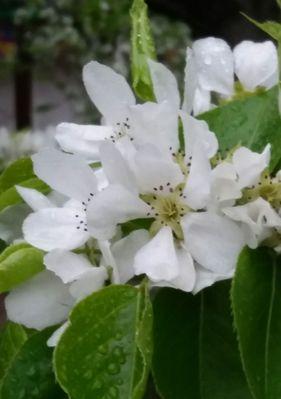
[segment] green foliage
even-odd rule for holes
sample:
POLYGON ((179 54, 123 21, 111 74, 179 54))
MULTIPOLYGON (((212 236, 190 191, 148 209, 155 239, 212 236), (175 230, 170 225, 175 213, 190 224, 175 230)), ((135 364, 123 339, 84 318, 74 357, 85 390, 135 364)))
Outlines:
POLYGON ((60 340, 55 352, 55 368, 57 379, 65 391, 74 399, 88 399, 105 397, 120 399, 139 399, 143 397, 151 361, 152 341, 151 337, 152 321, 152 311, 146 287, 142 286, 138 289, 126 285, 122 286, 111 286, 93 294, 82 301, 75 307, 70 316, 70 325, 60 340))
POLYGON ((8 321, 0 331, 0 387, 4 377, 6 373, 13 361, 18 352, 24 343, 27 339, 27 335, 23 327, 17 324, 8 321))
POLYGON ((163 398, 168 399, 181 399, 185 398, 196 399, 251 399, 252 397, 248 389, 242 369, 236 338, 233 329, 233 323, 231 315, 229 295, 230 282, 222 282, 207 289, 201 294, 195 296, 176 290, 166 288, 159 291, 153 303, 154 313, 154 343, 153 372, 156 385, 163 398))
POLYGON ((39 272, 44 269, 43 260, 44 252, 27 244, 14 244, 5 249, 0 255, 0 292, 5 292, 10 290, 18 285, 23 282, 27 280, 39 272))
POLYGON ((21 197, 18 193, 14 186, 16 185, 20 185, 24 187, 31 188, 35 189, 45 194, 49 192, 50 190, 48 186, 34 175, 31 158, 23 158, 17 160, 7 167, 3 172, 0 177, 0 212, 9 206, 17 204, 24 202, 21 197))
POLYGON ((142 100, 149 101, 154 99, 152 84, 149 69, 147 63, 147 58, 156 59, 156 53, 151 32, 150 24, 147 13, 147 6, 144 0, 134 0, 131 10, 132 31, 131 34, 131 62, 133 85, 136 93, 142 100))
POLYGON ((279 42, 281 42, 281 24, 277 22, 273 21, 259 22, 251 18, 245 14, 243 14, 247 19, 259 28, 265 32, 273 38, 279 42))
POLYGON ((262 151, 267 144, 271 142, 272 148, 271 167, 272 171, 277 165, 281 159, 281 120, 278 108, 278 89, 275 87, 272 89, 241 100, 235 100, 206 113, 201 115, 201 119, 204 119, 209 125, 210 129, 216 133, 222 150, 235 147, 239 143, 246 146, 255 151, 262 151))
POLYGON ((246 249, 242 252, 240 257, 232 288, 232 301, 234 314, 235 324, 237 330, 243 363, 248 382, 255 399, 276 399, 281 397, 281 380, 280 380, 281 368, 281 259, 272 254, 268 249, 262 248, 254 250, 246 249))
POLYGON ((34 175, 32 162, 30 158, 22 158, 17 160, 7 167, 3 172, 0 177, 0 193, 4 192, 15 185, 32 178, 37 177, 34 175))
POLYGON ((33 333, 18 349, 8 368, 2 381, 2 385, 0 395, 1 399, 51 399, 61 399, 65 397, 55 380, 52 368, 52 349, 46 345, 46 342, 55 328, 51 328, 39 332, 33 333))

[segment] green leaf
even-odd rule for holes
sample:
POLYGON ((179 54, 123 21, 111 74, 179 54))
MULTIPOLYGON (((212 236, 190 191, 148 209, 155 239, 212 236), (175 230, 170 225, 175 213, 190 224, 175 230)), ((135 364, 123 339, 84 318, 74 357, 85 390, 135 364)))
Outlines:
POLYGON ((232 288, 232 300, 235 323, 237 330, 242 358, 245 371, 247 378, 255 399, 276 399, 281 397, 281 381, 280 377, 281 373, 281 259, 276 257, 268 250, 264 248, 253 250, 245 249, 240 256, 232 288))
POLYGON ((230 282, 222 282, 207 289, 202 293, 195 296, 174 289, 163 289, 157 294, 153 303, 154 313, 154 343, 153 372, 156 385, 160 394, 166 399, 181 399, 185 398, 196 399, 252 399, 243 372, 236 339, 233 329, 229 296, 230 282))
POLYGON ((27 280, 39 272, 44 269, 43 260, 44 253, 42 251, 27 244, 16 244, 10 246, 3 251, 0 255, 0 292, 5 292, 10 290, 21 283, 27 280))
MULTIPOLYGON (((1 193, 0 194, 0 211, 1 211, 7 207, 13 205, 23 202, 22 198, 21 197, 17 192, 17 191, 15 187, 11 187, 1 193)), ((22 181, 18 184, 24 187, 31 188, 32 188, 46 194, 50 191, 49 187, 43 182, 37 178, 36 177, 28 180, 22 181)))
POLYGON ((156 53, 153 41, 147 10, 147 6, 144 0, 134 0, 131 10, 131 21, 132 25, 131 40, 131 58, 132 70, 133 86, 136 93, 143 101, 153 101, 154 97, 152 84, 149 69, 147 63, 147 58, 156 59, 156 53))
POLYGON ((12 362, 14 358, 24 343, 27 339, 27 335, 23 327, 17 324, 11 322, 7 322, 1 330, 0 333, 0 384, 12 362))
POLYGON ((268 91, 251 96, 241 100, 235 100, 202 115, 200 119, 204 119, 209 125, 210 129, 216 133, 222 150, 235 147, 239 143, 246 146, 255 151, 262 151, 267 144, 271 143, 272 147, 271 168, 273 170, 281 159, 281 120, 278 108, 278 88, 276 87, 268 91))
POLYGON ((1 399, 59 399, 63 397, 63 393, 58 385, 55 381, 55 377, 52 368, 52 349, 48 347, 46 343, 54 329, 55 328, 50 328, 43 331, 32 334, 22 346, 16 355, 12 363, 6 373, 2 382, 1 399))
POLYGON ((32 162, 30 158, 22 158, 17 160, 7 167, 3 172, 0 177, 0 193, 2 193, 15 185, 35 177, 33 170, 33 166, 32 162))
MULTIPOLYGON (((273 21, 259 22, 255 20, 243 13, 242 13, 247 19, 259 28, 265 32, 273 38, 279 42, 281 41, 281 24, 277 22, 273 21)), ((279 6, 281 3, 281 1, 279 0, 280 2, 279 6)))
POLYGON ((139 289, 129 286, 116 286, 108 287, 89 296, 75 307, 70 316, 70 325, 63 335, 55 351, 55 368, 57 379, 65 391, 74 399, 110 398, 123 399, 139 399, 143 397, 151 361, 152 341, 152 313, 151 304, 148 297, 147 289, 143 286, 139 289))

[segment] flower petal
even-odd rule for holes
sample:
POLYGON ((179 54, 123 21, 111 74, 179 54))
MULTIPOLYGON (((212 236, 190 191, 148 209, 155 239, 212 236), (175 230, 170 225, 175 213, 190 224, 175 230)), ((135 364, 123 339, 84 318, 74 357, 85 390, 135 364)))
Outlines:
POLYGON ((88 231, 84 231, 84 223, 83 215, 79 215, 74 208, 47 208, 31 214, 26 218, 23 224, 23 232, 25 240, 32 245, 38 248, 48 251, 55 249, 73 250, 79 247, 85 243, 89 237, 88 231), (82 219, 83 223, 79 224, 82 219), (76 213, 78 216, 76 219, 76 213))
POLYGON ((222 216, 207 212, 191 213, 186 215, 182 220, 182 226, 184 234, 185 245, 187 249, 193 257, 202 267, 215 272, 224 274, 227 273, 235 267, 237 258, 245 243, 243 235, 239 227, 233 222, 222 216))
POLYGON ((171 155, 165 156, 158 151, 156 147, 147 145, 140 148, 135 157, 135 173, 138 185, 141 193, 152 193, 156 187, 158 190, 161 185, 163 189, 162 193, 165 194, 165 190, 168 190, 167 182, 170 187, 174 187, 183 182, 184 177, 178 164, 173 161, 171 155))
POLYGON ((168 227, 163 227, 152 239, 137 252, 134 262, 135 275, 146 274, 153 282, 170 281, 179 276, 179 265, 175 247, 174 244, 172 230, 168 227))
POLYGON ((37 190, 23 187, 16 185, 18 186, 15 186, 17 191, 23 199, 29 206, 32 210, 37 211, 41 209, 55 207, 55 205, 49 200, 50 199, 38 191, 37 190))
POLYGON ((191 166, 187 181, 186 186, 184 190, 184 194, 186 198, 185 202, 193 209, 195 210, 204 208, 207 204, 210 196, 211 182, 211 166, 205 149, 201 143, 197 141, 194 146, 193 154, 192 159, 191 166))
POLYGON ((196 91, 198 87, 198 79, 196 62, 194 56, 193 50, 191 48, 187 48, 186 57, 185 77, 184 80, 185 85, 184 86, 184 98, 182 108, 183 111, 188 113, 189 115, 192 111, 194 106, 195 96, 196 91))
POLYGON ((196 265, 196 281, 193 290, 193 294, 196 294, 203 289, 207 287, 212 286, 215 282, 232 278, 234 274, 235 269, 234 268, 225 274, 216 273, 212 271, 208 270, 204 268, 199 265, 196 265))
POLYGON ((230 97, 233 93, 234 77, 233 55, 231 50, 227 43, 224 40, 212 37, 208 37, 208 38, 197 40, 193 43, 193 50, 198 70, 198 77, 201 88, 208 91, 213 91, 230 97))
POLYGON ((166 154, 171 146, 175 153, 178 149, 179 145, 178 134, 178 110, 174 111, 169 102, 165 101, 161 103, 154 103, 148 102, 143 104, 130 107, 130 113, 131 133, 137 145, 142 145, 149 143, 155 145, 166 154))
POLYGON ((187 159, 193 155, 194 147, 196 142, 199 141, 202 145, 206 152, 208 158, 212 158, 217 153, 218 149, 218 141, 215 134, 209 130, 209 128, 206 122, 197 119, 191 116, 186 113, 181 111, 180 116, 183 124, 185 144, 185 153, 187 159))
POLYGON ((273 42, 267 41, 260 43, 255 43, 255 42, 246 40, 237 45, 233 50, 235 65, 235 72, 245 89, 251 91, 255 90, 259 86, 270 88, 278 83, 278 59, 277 50, 273 42))
POLYGON ((110 138, 114 133, 114 129, 110 126, 81 125, 79 125, 72 123, 62 123, 57 126, 57 130, 56 139, 62 149, 67 152, 75 154, 79 154, 88 160, 94 161, 99 159, 99 146, 104 140, 110 138))
POLYGON ((45 255, 44 259, 44 263, 47 269, 53 272, 65 283, 72 282, 76 280, 84 273, 92 269, 92 265, 87 258, 82 255, 73 253, 69 251, 57 249, 52 251, 45 255))
POLYGON ((50 149, 48 150, 44 150, 32 156, 34 170, 37 176, 44 181, 55 190, 72 198, 82 201, 86 200, 88 197, 90 192, 96 192, 97 188, 97 182, 94 173, 91 168, 87 165, 86 161, 76 155, 72 155, 63 153, 54 149, 50 149))
POLYGON ((248 203, 244 205, 232 207, 224 208, 223 211, 228 217, 234 220, 242 223, 242 227, 246 237, 247 245, 251 248, 256 248, 260 242, 273 233, 273 228, 281 228, 281 218, 271 206, 268 202, 261 198, 259 198, 254 201, 248 203))
POLYGON ((133 194, 128 191, 125 187, 118 185, 109 185, 106 189, 96 194, 88 207, 87 214, 88 226, 92 235, 101 240, 105 240, 113 237, 116 231, 117 224, 126 222, 132 219, 141 218, 146 216, 150 209, 148 205, 133 194))
POLYGON ((180 99, 177 82, 175 77, 170 70, 160 63, 149 59, 148 64, 150 71, 155 96, 158 103, 165 101, 170 102, 176 112, 180 107, 180 99))
POLYGON ((105 282, 108 278, 108 274, 106 268, 102 266, 98 267, 93 266, 90 270, 85 273, 81 275, 79 279, 70 285, 70 292, 72 296, 78 300, 82 300, 82 299, 96 291, 97 291, 103 287, 105 282))
POLYGON ((68 321, 64 323, 56 330, 55 331, 48 340, 47 342, 47 346, 52 347, 56 347, 60 339, 64 332, 70 324, 68 321))
POLYGON ((60 279, 56 277, 53 273, 47 271, 43 271, 28 281, 22 284, 10 292, 5 299, 5 303, 8 319, 16 323, 22 324, 29 328, 34 328, 40 330, 59 323, 65 320, 70 310, 74 303, 73 299, 69 293, 67 286, 62 283, 60 279))
POLYGON ((100 147, 100 157, 102 164, 103 169, 108 180, 112 184, 120 184, 133 193, 138 193, 135 177, 133 173, 130 169, 126 161, 113 143, 109 142, 104 142, 100 147))
POLYGON ((235 168, 239 178, 239 184, 241 188, 248 187, 257 184, 260 178, 261 173, 268 167, 270 159, 270 145, 269 143, 261 154, 254 152, 245 147, 241 147, 236 150, 233 155, 233 164, 235 168))
POLYGON ((125 121, 126 116, 126 106, 135 104, 135 97, 130 87, 122 75, 119 74, 109 67, 94 61, 92 61, 83 67, 83 79, 86 90, 89 96, 97 108, 107 121, 113 123, 125 121))
POLYGON ((131 279, 135 274, 133 266, 135 256, 138 250, 142 247, 149 242, 150 237, 148 231, 143 229, 142 229, 131 232, 129 235, 114 243, 111 248, 112 254, 115 260, 119 272, 120 284, 125 283, 131 279))

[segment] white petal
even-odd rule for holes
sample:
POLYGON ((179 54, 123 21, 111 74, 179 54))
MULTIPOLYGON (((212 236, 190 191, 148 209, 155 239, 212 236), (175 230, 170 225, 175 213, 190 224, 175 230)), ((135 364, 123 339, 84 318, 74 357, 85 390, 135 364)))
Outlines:
POLYGON ((233 157, 233 164, 235 168, 239 178, 239 183, 241 188, 248 187, 256 184, 260 178, 261 173, 268 167, 270 159, 270 145, 269 143, 261 154, 254 152, 245 147, 241 147, 234 152, 233 157))
POLYGON ((104 240, 112 238, 116 231, 117 224, 126 222, 132 219, 141 218, 146 216, 150 209, 148 205, 127 190, 123 186, 117 185, 110 185, 101 192, 96 194, 88 207, 87 216, 89 229, 93 236, 99 239, 104 240))
POLYGON ((143 104, 130 107, 130 113, 131 133, 136 144, 142 145, 148 143, 155 144, 162 152, 168 153, 170 146, 175 153, 179 147, 178 132, 178 110, 174 110, 169 102, 166 101, 158 104, 149 102, 143 104))
POLYGON ((102 254, 102 259, 101 257, 100 265, 104 266, 106 269, 110 268, 111 270, 111 274, 110 279, 112 284, 120 284, 120 278, 119 271, 117 267, 115 259, 113 256, 111 249, 111 243, 107 240, 98 240, 98 245, 100 250, 102 254))
POLYGON ((105 281, 107 280, 108 276, 107 270, 102 266, 98 267, 93 267, 87 272, 81 275, 81 276, 78 280, 71 284, 70 288, 70 292, 72 296, 78 300, 81 300, 87 296, 100 289, 104 286, 105 281))
POLYGON ((38 191, 34 189, 27 188, 19 186, 15 186, 18 192, 25 202, 29 205, 31 209, 35 211, 46 208, 50 208, 56 206, 49 200, 50 199, 38 191))
POLYGON ((175 77, 170 70, 160 63, 152 60, 148 60, 148 63, 152 80, 153 87, 155 96, 158 103, 165 101, 170 102, 176 112, 180 107, 180 99, 177 82, 175 77))
POLYGON ((179 275, 174 279, 170 281, 162 281, 154 285, 165 287, 165 286, 170 287, 188 292, 192 291, 194 287, 195 281, 196 276, 195 271, 193 260, 190 254, 183 248, 176 250, 179 264, 179 275))
POLYGON ((89 96, 97 108, 107 121, 115 123, 124 121, 126 117, 126 106, 135 104, 135 98, 131 89, 124 77, 117 73, 109 67, 93 61, 83 67, 83 79, 86 90, 89 96))
POLYGON ((138 251, 135 257, 134 265, 135 275, 146 274, 152 281, 157 282, 164 280, 169 281, 175 279, 179 274, 179 264, 174 244, 172 230, 168 227, 163 227, 151 240, 138 251))
POLYGON ((196 91, 198 87, 198 79, 196 62, 194 57, 193 50, 187 47, 186 60, 185 74, 184 83, 185 83, 184 88, 184 99, 183 103, 182 108, 183 111, 188 113, 189 115, 192 111, 194 106, 195 96, 196 91))
POLYGON ((84 223, 80 225, 80 221, 83 216, 75 217, 76 213, 76 209, 66 208, 47 208, 31 214, 25 219, 23 226, 23 232, 25 240, 32 245, 38 248, 48 251, 55 249, 61 249, 70 250, 78 248, 86 242, 89 237, 88 232, 84 231, 84 223))
POLYGON ((44 257, 44 263, 47 269, 53 272, 65 283, 72 282, 80 277, 84 273, 90 270, 92 266, 88 259, 82 255, 73 253, 68 251, 58 249, 50 252, 44 257))
POLYGON ((131 279, 134 275, 134 267, 133 269, 134 258, 138 250, 142 247, 149 242, 150 237, 147 230, 140 229, 132 232, 129 235, 114 243, 111 248, 112 254, 115 260, 119 273, 120 279, 120 283, 125 283, 131 279))
POLYGON ((55 331, 48 340, 47 342, 47 346, 52 347, 56 347, 60 339, 64 332, 68 327, 71 324, 68 322, 66 322, 63 324, 56 330, 55 331))
POLYGON ((180 116, 183 124, 185 144, 185 153, 187 159, 193 155, 194 147, 196 142, 199 141, 202 145, 206 152, 208 158, 212 158, 217 152, 218 148, 218 141, 215 134, 209 130, 209 128, 206 122, 197 119, 191 116, 184 112, 180 112, 180 116))
POLYGON ((211 184, 211 169, 210 162, 208 158, 207 154, 201 143, 197 141, 194 146, 193 155, 189 174, 184 192, 186 199, 186 203, 193 209, 200 209, 204 208, 207 204, 210 196, 211 184))
POLYGON ((41 330, 49 326, 57 324, 65 320, 74 302, 73 298, 69 295, 68 287, 62 283, 52 272, 44 271, 37 275, 27 282, 22 284, 10 292, 6 298, 5 303, 8 319, 16 323, 22 324, 29 328, 33 328, 41 330))
POLYGON ((107 187, 109 183, 107 178, 104 172, 104 170, 103 168, 99 168, 94 171, 97 181, 98 191, 100 191, 107 187))
POLYGON ((223 209, 223 212, 229 217, 234 220, 242 223, 246 238, 247 244, 252 248, 256 248, 260 242, 273 233, 272 228, 281 228, 281 218, 270 205, 268 202, 261 198, 259 198, 253 201, 241 206, 237 206, 223 209))
POLYGON ((193 289, 193 294, 197 293, 203 289, 210 286, 214 284, 215 282, 232 278, 234 274, 235 269, 234 268, 227 273, 225 274, 216 273, 206 269, 198 265, 196 265, 196 280, 195 285, 193 289))
POLYGON ((158 190, 161 185, 164 189, 163 194, 168 188, 167 183, 169 183, 169 187, 175 187, 184 181, 184 177, 178 164, 173 161, 172 156, 164 156, 156 150, 157 148, 148 145, 140 148, 135 157, 135 173, 138 185, 141 193, 152 193, 156 187, 158 190))
POLYGON ((0 239, 5 241, 7 243, 11 243, 17 239, 22 238, 22 226, 23 222, 27 216, 31 212, 27 205, 23 204, 18 204, 16 205, 10 206, 4 209, 0 214, 0 239))
POLYGON ((110 138, 114 133, 113 128, 110 126, 79 125, 72 123, 62 123, 57 126, 57 130, 56 139, 60 146, 64 151, 69 152, 75 154, 79 154, 90 161, 94 161, 99 159, 99 145, 106 139, 110 138))
POLYGON ((225 217, 207 212, 191 213, 186 215, 182 221, 182 226, 184 234, 185 245, 187 249, 193 257, 202 267, 215 272, 224 274, 227 273, 235 267, 237 258, 244 244, 244 238, 242 233, 238 226, 233 222, 225 217))
POLYGON ((104 142, 100 147, 100 157, 102 164, 103 169, 110 184, 119 184, 123 186, 133 193, 137 193, 137 187, 135 177, 129 166, 116 147, 113 143, 109 142, 104 142))
POLYGON ((227 162, 222 162, 215 167, 212 171, 212 185, 211 189, 213 197, 214 197, 219 201, 226 201, 241 198, 242 194, 240 187, 237 181, 237 176, 236 171, 233 165, 227 162))
POLYGON ((211 92, 198 87, 195 92, 193 106, 193 113, 195 116, 208 111, 214 107, 212 103, 211 102, 211 92))
POLYGON ((198 77, 201 88, 208 91, 213 91, 228 96, 232 95, 233 91, 234 78, 233 55, 231 50, 227 43, 224 40, 212 37, 198 40, 193 43, 193 49, 198 71, 198 77))
POLYGON ((90 192, 94 193, 97 189, 97 184, 95 176, 91 168, 87 165, 86 161, 76 155, 72 155, 63 153, 54 149, 44 150, 32 156, 34 170, 37 176, 44 181, 55 190, 72 198, 83 201, 87 199, 90 192))
POLYGON ((263 86, 269 88, 278 83, 278 59, 277 50, 273 42, 269 41, 261 43, 257 43, 250 41, 243 41, 235 47, 233 51, 235 63, 235 72, 245 89, 252 91, 259 86, 263 86))

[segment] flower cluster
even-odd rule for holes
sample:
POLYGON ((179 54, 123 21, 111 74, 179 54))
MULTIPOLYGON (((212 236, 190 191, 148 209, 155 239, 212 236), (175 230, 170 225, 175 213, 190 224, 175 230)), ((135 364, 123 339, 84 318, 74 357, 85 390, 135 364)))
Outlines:
MULTIPOLYGON (((44 259, 46 270, 10 292, 6 299, 7 316, 12 320, 39 329, 64 321, 75 302, 107 284, 131 283, 137 285, 144 274, 152 286, 166 286, 195 293, 217 281, 232 277, 240 251, 246 245, 254 249, 260 244, 270 246, 281 252, 281 174, 272 177, 268 171, 270 160, 270 144, 260 154, 241 146, 223 153, 219 152, 217 138, 205 122, 192 116, 200 110, 210 107, 210 92, 217 92, 226 98, 234 95, 234 70, 245 90, 252 90, 257 87, 270 87, 277 79, 277 63, 275 46, 270 42, 258 44, 243 41, 232 53, 227 45, 219 39, 209 38, 195 42, 192 49, 188 49, 184 97, 181 101, 175 77, 163 64, 148 60, 156 102, 136 103, 136 98, 125 79, 108 67, 92 61, 83 68, 83 79, 88 94, 102 115, 102 125, 98 126, 63 123, 58 126, 56 138, 62 150, 44 149, 32 157, 35 174, 52 188, 48 197, 35 190, 18 186, 17 190, 32 210, 23 223, 23 237, 28 243, 46 252, 44 259), (250 80, 246 77, 252 61, 250 80)), ((55 344, 58 334, 49 343, 55 344)))

